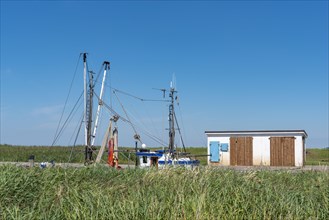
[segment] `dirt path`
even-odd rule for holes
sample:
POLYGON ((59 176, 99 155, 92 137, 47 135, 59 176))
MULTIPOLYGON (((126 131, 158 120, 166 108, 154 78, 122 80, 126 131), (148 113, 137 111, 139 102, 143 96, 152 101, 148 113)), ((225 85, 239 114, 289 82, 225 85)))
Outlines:
POLYGON ((223 169, 235 170, 240 171, 248 171, 253 170, 255 171, 260 170, 279 171, 318 171, 329 172, 329 166, 327 165, 316 166, 312 165, 306 165, 308 166, 300 167, 284 167, 266 166, 216 166, 216 168, 223 169))
MULTIPOLYGON (((318 166, 310 165, 306 165, 308 166, 300 167, 286 167, 254 166, 216 166, 216 168, 221 169, 225 169, 241 171, 246 171, 255 170, 253 171, 261 170, 280 171, 284 170, 289 171, 318 171, 329 172, 329 166, 327 165, 318 166)), ((86 166, 82 163, 56 163, 55 166, 57 167, 61 167, 66 168, 71 167, 80 168, 86 166)), ((0 165, 10 165, 8 164, 25 167, 30 167, 30 163, 28 162, 0 162, 0 165)), ((121 164, 119 165, 123 168, 135 168, 135 166, 133 165, 121 164)), ((35 167, 39 167, 41 163, 35 162, 34 165, 35 167)), ((47 163, 47 167, 51 167, 52 165, 47 163)), ((105 164, 100 164, 106 166, 108 166, 105 164)))

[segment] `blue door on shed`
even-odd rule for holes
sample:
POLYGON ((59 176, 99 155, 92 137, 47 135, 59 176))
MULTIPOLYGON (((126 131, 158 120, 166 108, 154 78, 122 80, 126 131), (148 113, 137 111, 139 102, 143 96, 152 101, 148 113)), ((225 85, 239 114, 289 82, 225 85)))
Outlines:
POLYGON ((212 162, 218 162, 220 161, 219 154, 219 144, 221 144, 217 141, 211 141, 210 144, 210 155, 211 153, 210 160, 212 162))

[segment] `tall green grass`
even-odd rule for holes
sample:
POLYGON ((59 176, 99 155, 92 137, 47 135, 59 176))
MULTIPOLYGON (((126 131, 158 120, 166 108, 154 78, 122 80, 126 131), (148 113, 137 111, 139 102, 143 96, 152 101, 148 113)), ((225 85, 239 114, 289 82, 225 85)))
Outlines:
POLYGON ((275 172, 265 171, 258 171, 242 172, 212 168, 198 168, 193 170, 179 169, 150 170, 134 169, 117 170, 104 167, 90 167, 78 169, 70 168, 66 169, 58 168, 40 169, 36 168, 29 169, 12 166, 0 166, 0 219, 329 219, 329 172, 300 172, 292 173, 284 171, 275 172))

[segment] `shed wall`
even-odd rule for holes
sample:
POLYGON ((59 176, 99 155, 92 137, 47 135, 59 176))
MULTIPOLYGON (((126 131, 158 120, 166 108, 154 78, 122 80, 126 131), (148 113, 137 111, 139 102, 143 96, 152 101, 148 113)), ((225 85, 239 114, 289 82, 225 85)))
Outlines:
MULTIPOLYGON (((253 153, 252 164, 256 166, 270 166, 270 157, 271 159, 270 150, 270 137, 284 136, 284 134, 278 135, 279 134, 272 135, 250 135, 253 139, 252 149, 253 153)), ((218 163, 214 163, 210 162, 210 157, 208 157, 208 164, 213 166, 219 165, 230 166, 230 154, 231 150, 230 141, 230 136, 225 136, 225 134, 217 135, 207 136, 207 146, 208 154, 210 154, 209 146, 211 141, 217 141, 221 144, 222 143, 228 143, 229 145, 228 152, 219 152, 219 156, 220 160, 218 163)), ((305 146, 303 140, 303 135, 297 136, 286 135, 289 137, 295 137, 294 150, 294 166, 303 166, 304 162, 305 146)), ((234 136, 239 136, 238 134, 234 136)), ((244 135, 239 135, 242 136, 244 135)))
POLYGON ((254 137, 253 140, 253 165, 258 165, 258 166, 262 165, 267 166, 265 165, 270 165, 270 141, 269 136, 265 136, 261 137, 254 137))
MULTIPOLYGON (((210 157, 208 157, 208 164, 215 165, 230 165, 230 153, 229 155, 230 149, 230 145, 229 147, 229 151, 227 152, 219 152, 220 156, 219 154, 220 162, 218 163, 214 163, 210 162, 210 157)), ((209 156, 210 152, 210 148, 209 150, 210 142, 213 141, 217 141, 221 143, 228 143, 228 145, 230 141, 230 137, 208 137, 207 144, 207 153, 209 156)))
POLYGON ((303 166, 304 162, 304 156, 305 148, 303 140, 303 137, 301 136, 295 136, 295 166, 303 166))

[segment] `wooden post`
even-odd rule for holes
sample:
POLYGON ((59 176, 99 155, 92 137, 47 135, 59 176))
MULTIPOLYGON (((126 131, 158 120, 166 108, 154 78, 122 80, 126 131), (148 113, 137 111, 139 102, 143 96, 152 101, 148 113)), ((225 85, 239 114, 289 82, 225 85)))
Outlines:
POLYGON ((29 167, 34 167, 34 163, 35 157, 34 155, 30 155, 28 160, 29 164, 29 167))

